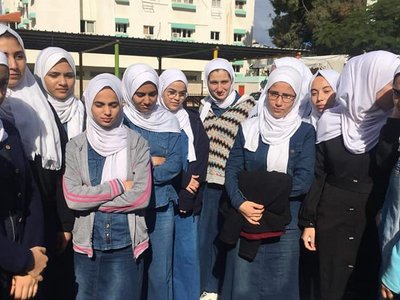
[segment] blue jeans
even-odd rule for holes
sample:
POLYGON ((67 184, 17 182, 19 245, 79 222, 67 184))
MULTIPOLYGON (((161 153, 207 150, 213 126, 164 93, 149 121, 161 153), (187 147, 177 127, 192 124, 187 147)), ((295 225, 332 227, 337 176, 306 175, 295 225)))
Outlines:
POLYGON ((202 209, 199 220, 199 240, 200 262, 200 292, 204 291, 218 293, 221 285, 224 271, 224 258, 223 249, 218 238, 219 231, 221 227, 221 216, 219 212, 220 202, 222 197, 227 197, 224 188, 220 189, 214 188, 208 183, 204 188, 203 194, 202 209))
POLYGON ((135 261, 132 248, 130 246, 122 249, 105 251, 94 250, 94 255, 91 259, 86 254, 74 253, 74 260, 76 280, 78 287, 78 292, 76 300, 102 300, 119 300, 123 299, 138 300, 140 299, 142 285, 143 271, 143 263, 141 260, 135 261))
POLYGON ((299 262, 299 242, 301 233, 297 225, 298 220, 297 216, 300 202, 291 202, 290 205, 292 217, 291 223, 287 226, 286 233, 280 237, 267 239, 263 241, 258 250, 255 258, 251 263, 238 255, 239 249, 239 242, 236 247, 228 252, 225 278, 222 293, 221 300, 240 300, 244 299, 259 300, 267 299, 270 300, 299 300, 298 274, 299 262))
POLYGON ((147 222, 149 230, 151 249, 151 255, 148 270, 148 279, 147 300, 173 300, 172 273, 173 245, 174 221, 174 204, 171 200, 168 205, 148 211, 148 215, 147 222))
POLYGON ((183 217, 176 213, 175 218, 175 227, 174 250, 173 275, 173 282, 174 300, 198 300, 200 293, 200 267, 198 241, 198 221, 199 217, 191 215, 186 217, 183 217))

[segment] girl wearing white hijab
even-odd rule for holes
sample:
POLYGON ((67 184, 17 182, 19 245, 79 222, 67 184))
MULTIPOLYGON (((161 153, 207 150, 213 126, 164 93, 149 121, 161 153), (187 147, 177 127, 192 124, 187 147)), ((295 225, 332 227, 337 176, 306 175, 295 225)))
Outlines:
POLYGON ((78 290, 76 300, 93 298, 116 299, 141 299, 143 268, 143 261, 140 256, 149 245, 143 210, 148 205, 151 194, 151 179, 149 149, 146 140, 122 124, 123 119, 121 81, 112 74, 100 74, 90 81, 84 93, 84 97, 87 114, 87 131, 73 138, 67 145, 66 160, 66 169, 64 177, 64 192, 69 207, 75 211, 76 216, 73 234, 73 241, 76 279, 78 290))
POLYGON ((83 131, 84 123, 84 115, 85 113, 83 103, 74 96, 74 90, 76 74, 76 70, 75 63, 72 57, 68 52, 61 48, 55 47, 49 47, 42 50, 37 57, 35 67, 34 73, 37 78, 40 85, 48 100, 55 110, 68 135, 69 140, 83 131))
POLYGON ((224 184, 225 180, 225 166, 240 124, 252 114, 257 102, 251 96, 245 95, 241 96, 234 90, 235 75, 232 66, 226 59, 216 58, 207 63, 204 72, 204 82, 207 86, 209 95, 203 99, 200 109, 200 117, 210 141, 210 147, 205 188, 203 193, 202 210, 199 221, 200 262, 201 270, 201 284, 202 298, 212 297, 216 299, 221 283, 221 277, 215 274, 223 274, 223 262, 217 262, 217 256, 223 258, 225 254, 217 255, 222 249, 214 243, 219 233, 218 215, 221 199, 227 200, 224 184))
MULTIPOLYGON (((20 36, 13 30, 3 24, 0 24, 0 51, 4 51, 7 55, 9 66, 9 84, 6 99, 0 109, 2 116, 13 123, 20 133, 26 155, 31 164, 31 169, 40 191, 44 209, 45 231, 45 244, 49 258, 49 263, 46 269, 45 279, 41 285, 41 292, 45 298, 53 299, 58 298, 57 294, 62 292, 51 280, 61 280, 61 285, 66 287, 65 282, 72 282, 67 279, 67 272, 59 271, 54 267, 57 263, 56 254, 62 254, 70 239, 74 216, 67 206, 62 191, 61 184, 64 164, 63 157, 63 152, 67 139, 57 115, 53 110, 27 66, 23 42, 20 36), (52 272, 60 272, 62 276, 55 276, 52 272)), ((73 278, 72 269, 68 276, 73 278)), ((69 288, 65 289, 71 293, 74 292, 69 288)))
MULTIPOLYGON (((29 164, 24 152, 18 131, 9 121, 0 119, 0 188, 2 192, 0 211, 1 219, 0 244, 1 251, 0 266, 0 299, 32 299, 38 291, 38 283, 43 279, 41 274, 46 266, 47 258, 45 254, 46 249, 42 247, 44 230, 43 225, 43 214, 40 195, 29 168, 29 164), (23 193, 18 195, 19 190, 23 193)), ((6 96, 9 74, 7 58, 5 54, 0 51, 0 104, 1 106, 6 96)))
POLYGON ((315 157, 315 132, 313 126, 302 121, 298 113, 299 109, 302 78, 301 74, 291 67, 283 66, 272 72, 259 100, 258 109, 258 116, 245 121, 242 125, 237 136, 226 166, 226 188, 232 205, 250 224, 258 225, 263 215, 269 208, 245 198, 239 187, 239 173, 244 170, 249 171, 264 170, 270 172, 278 172, 287 174, 292 177, 292 189, 288 191, 290 211, 292 219, 286 227, 286 231, 280 238, 276 236, 261 244, 253 261, 249 261, 238 255, 239 244, 228 254, 227 263, 227 272, 233 272, 233 275, 225 274, 225 278, 222 299, 299 299, 298 275, 299 247, 298 243, 301 233, 297 225, 297 216, 301 202, 312 183, 315 157), (279 281, 274 280, 279 277, 279 281))
POLYGON ((337 84, 340 74, 340 73, 330 69, 323 69, 317 71, 313 76, 310 82, 310 86, 311 102, 312 109, 311 113, 309 117, 309 122, 317 129, 318 121, 325 110, 334 106, 335 106, 335 100, 337 88, 337 84))
POLYGON ((172 273, 174 219, 174 207, 178 200, 178 195, 172 184, 174 179, 179 175, 182 169, 182 161, 181 130, 177 118, 170 112, 157 104, 158 90, 158 74, 147 64, 135 64, 128 67, 123 76, 123 91, 126 104, 124 108, 125 122, 129 127, 140 134, 148 141, 153 168, 153 176, 154 192, 152 196, 152 205, 148 211, 147 218, 152 249, 152 255, 148 270, 148 282, 147 299, 173 300, 172 273))
POLYGON ((300 96, 300 104, 299 113, 301 117, 307 119, 311 112, 310 97, 309 86, 313 76, 309 68, 302 62, 298 59, 293 57, 285 57, 274 60, 274 65, 272 71, 277 68, 284 66, 289 66, 297 70, 302 76, 302 80, 300 96))
POLYGON ((373 158, 378 140, 380 130, 390 113, 393 105, 391 90, 394 70, 400 65, 400 56, 384 51, 374 51, 352 58, 346 65, 339 79, 336 98, 339 105, 324 112, 318 124, 317 132, 318 140, 314 183, 303 205, 300 222, 305 228, 302 237, 306 248, 312 251, 318 250, 320 269, 321 294, 323 299, 341 299, 351 295, 356 295, 361 299, 375 299, 377 291, 379 256, 375 217, 380 208, 382 199, 377 199, 373 184, 380 176, 373 158))
POLYGON ((175 217, 174 252, 173 277, 174 299, 177 300, 198 300, 200 293, 200 274, 198 240, 197 236, 198 224, 198 217, 201 206, 201 196, 199 192, 201 185, 205 180, 207 166, 209 143, 208 138, 197 111, 188 109, 183 107, 183 103, 186 99, 188 82, 186 77, 183 72, 177 69, 167 69, 160 75, 159 94, 158 100, 161 106, 170 111, 176 116, 180 124, 183 157, 183 169, 181 175, 181 180, 176 183, 179 197, 177 211, 175 217), (179 258, 185 256, 184 260, 179 258))

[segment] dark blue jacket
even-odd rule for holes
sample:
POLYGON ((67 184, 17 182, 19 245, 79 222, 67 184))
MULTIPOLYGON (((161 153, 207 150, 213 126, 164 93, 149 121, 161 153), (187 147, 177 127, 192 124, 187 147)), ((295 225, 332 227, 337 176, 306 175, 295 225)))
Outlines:
POLYGON ((33 268, 34 259, 29 249, 35 246, 43 246, 44 239, 43 216, 42 205, 39 191, 32 176, 29 164, 25 156, 17 129, 7 121, 3 120, 3 124, 5 129, 8 134, 8 138, 0 144, 0 191, 1 189, 0 212, 0 274, 23 274, 33 268))
MULTIPOLYGON (((179 209, 189 212, 192 211, 195 215, 201 210, 201 193, 191 194, 186 189, 191 179, 192 175, 200 175, 198 180, 201 184, 205 182, 208 162, 209 140, 199 116, 198 111, 187 109, 191 126, 193 132, 196 157, 196 161, 190 162, 178 178, 178 182, 174 184, 177 188, 179 196, 179 201, 178 203, 179 209)), ((186 135, 183 133, 187 139, 181 139, 184 143, 184 158, 186 161, 188 145, 187 144, 188 141, 186 135)), ((201 191, 200 187, 197 191, 201 191)))
MULTIPOLYGON (((287 169, 287 174, 292 176, 292 190, 290 195, 291 201, 307 193, 312 183, 314 176, 315 148, 315 131, 312 125, 303 122, 297 131, 290 139, 289 154, 289 159, 287 169)), ((251 152, 244 148, 245 141, 241 126, 227 162, 225 174, 225 185, 232 205, 237 209, 245 200, 238 186, 238 173, 242 170, 254 171, 255 170, 267 170, 266 164, 269 145, 262 142, 261 137, 259 140, 259 146, 255 152, 251 152)))

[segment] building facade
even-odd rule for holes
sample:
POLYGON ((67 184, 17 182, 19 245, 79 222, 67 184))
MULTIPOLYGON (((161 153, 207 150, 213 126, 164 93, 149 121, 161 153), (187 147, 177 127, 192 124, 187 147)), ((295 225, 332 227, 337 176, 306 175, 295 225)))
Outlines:
MULTIPOLYGON (((10 24, 11 27, 33 30, 42 30, 60 32, 94 34, 121 37, 129 37, 190 42, 198 42, 235 45, 251 45, 253 25, 255 0, 87 0, 53 0, 49 1, 39 0, 1 0, 3 14, 19 11, 21 15, 21 22, 17 24, 10 24)), ((202 80, 202 74, 206 61, 199 61, 165 58, 163 62, 163 68, 179 67, 189 77, 191 94, 202 94, 205 90, 202 80)), ((94 76, 102 72, 113 72, 114 60, 112 55, 84 54, 84 84, 94 76)), ((122 69, 135 62, 146 62, 156 68, 158 63, 156 58, 146 57, 120 57, 120 65, 122 69)), ((243 61, 233 62, 234 70, 239 74, 244 75, 248 68, 247 62, 243 61)), ((38 51, 27 51, 28 60, 30 64, 34 63, 38 51)), ((78 64, 77 53, 73 54, 78 64)))

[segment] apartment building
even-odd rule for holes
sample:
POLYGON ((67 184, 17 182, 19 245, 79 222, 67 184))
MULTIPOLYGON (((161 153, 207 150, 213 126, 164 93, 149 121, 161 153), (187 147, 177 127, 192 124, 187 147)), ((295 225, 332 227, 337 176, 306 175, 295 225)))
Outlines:
MULTIPOLYGON (((251 45, 254 13, 254 0, 67 0, 1 0, 3 14, 19 11, 21 15, 21 22, 17 24, 9 24, 17 28, 74 33, 84 33, 122 37, 129 37, 190 42, 199 42, 235 45, 251 45)), ((201 93, 205 90, 202 84, 202 73, 206 61, 175 59, 163 59, 163 68, 178 67, 186 73, 190 82, 191 93, 201 93)), ((111 55, 85 54, 84 61, 84 76, 85 82, 102 71, 113 72, 114 60, 111 55)), ((135 62, 145 62, 157 68, 157 59, 149 57, 122 57, 119 64, 122 69, 135 62)), ((245 61, 239 61, 233 63, 236 72, 245 74, 247 65, 245 61)), ((37 55, 37 51, 28 51, 28 62, 33 63, 37 55)))

